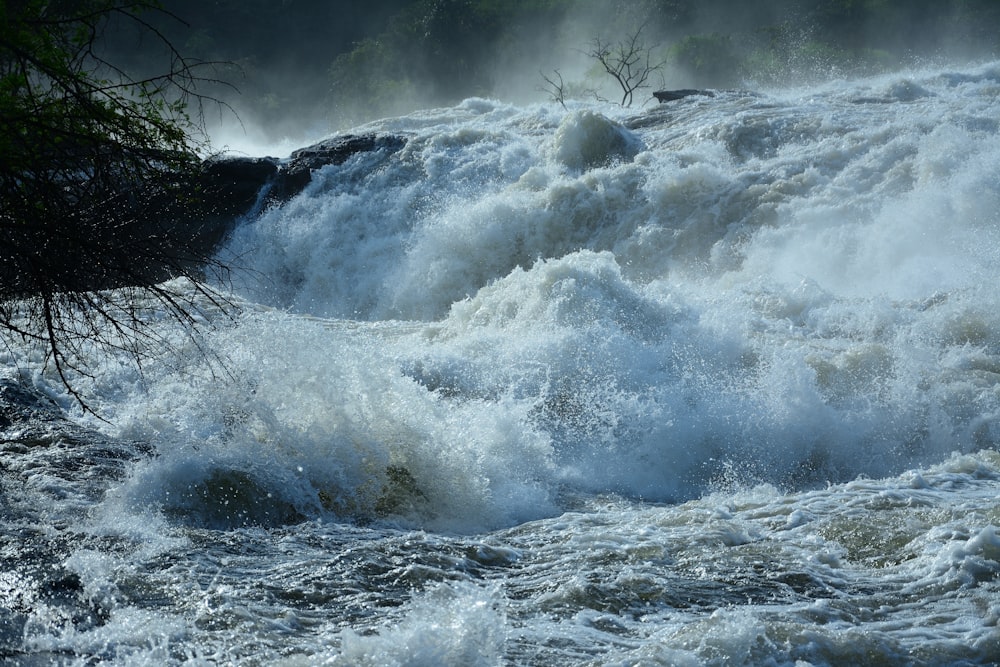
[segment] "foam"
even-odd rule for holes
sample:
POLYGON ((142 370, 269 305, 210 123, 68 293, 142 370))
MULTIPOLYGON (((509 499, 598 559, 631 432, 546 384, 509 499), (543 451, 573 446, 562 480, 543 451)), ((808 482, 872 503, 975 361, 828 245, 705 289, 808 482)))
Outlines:
POLYGON ((722 94, 693 112, 680 104, 633 118, 607 107, 516 107, 482 99, 372 125, 407 136, 407 145, 392 156, 361 156, 318 172, 306 192, 233 233, 228 252, 252 269, 235 280, 241 296, 289 313, 247 317, 212 341, 239 381, 207 380, 191 389, 188 378, 168 373, 153 382, 153 418, 143 414, 142 399, 122 410, 124 428, 156 439, 161 456, 135 478, 135 498, 200 521, 230 521, 198 507, 260 504, 265 514, 231 519, 267 525, 325 514, 457 527, 502 525, 551 512, 566 492, 613 492, 665 502, 696 497, 725 475, 794 489, 892 473, 996 444, 1000 400, 993 389, 1000 366, 1000 305, 993 289, 999 244, 996 129, 977 121, 995 112, 996 100, 985 81, 919 73, 867 83, 895 101, 868 102, 846 83, 779 99, 722 94))
POLYGON ((503 599, 498 590, 485 589, 469 584, 442 584, 414 598, 407 606, 401 620, 386 624, 373 634, 362 636, 350 630, 341 633, 339 651, 302 658, 295 658, 279 663, 288 666, 315 664, 317 659, 322 659, 324 664, 339 664, 383 666, 432 667, 443 665, 493 666, 499 663, 505 648, 506 638, 503 599))

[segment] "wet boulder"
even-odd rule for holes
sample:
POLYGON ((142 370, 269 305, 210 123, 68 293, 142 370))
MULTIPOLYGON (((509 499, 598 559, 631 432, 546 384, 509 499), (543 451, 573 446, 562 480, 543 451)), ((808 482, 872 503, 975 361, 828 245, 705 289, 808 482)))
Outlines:
POLYGON ((275 179, 279 169, 279 161, 274 157, 213 157, 204 162, 200 176, 202 192, 216 214, 224 217, 237 218, 250 212, 256 203, 264 186, 275 179))
MULTIPOLYGON (((206 160, 192 182, 182 189, 180 197, 172 196, 160 203, 152 205, 154 212, 146 217, 148 228, 138 230, 138 235, 159 239, 172 256, 197 264, 205 258, 213 256, 219 246, 241 219, 253 216, 268 206, 283 204, 301 192, 310 182, 315 171, 329 165, 338 165, 361 153, 384 151, 391 154, 405 146, 405 138, 393 135, 364 134, 336 136, 296 151, 286 160, 270 157, 215 156, 206 160)), ((147 280, 154 282, 170 277, 171 269, 149 261, 147 280)))
POLYGON ((663 90, 654 92, 653 95, 660 103, 677 100, 692 96, 701 96, 714 97, 715 93, 711 90, 691 89, 679 89, 675 90, 663 90))
POLYGON ((217 218, 219 223, 230 223, 252 212, 256 206, 284 203, 302 191, 310 183, 314 172, 326 166, 342 164, 356 155, 375 151, 397 152, 406 144, 405 138, 394 135, 373 134, 339 135, 294 151, 286 161, 271 157, 240 157, 220 156, 211 158, 204 163, 195 190, 200 200, 199 211, 204 217, 217 218))
POLYGON ((361 135, 341 135, 329 138, 316 144, 294 151, 287 160, 280 165, 275 183, 269 195, 269 200, 280 202, 286 201, 302 191, 311 181, 313 172, 325 166, 342 164, 357 154, 378 151, 394 153, 402 148, 406 142, 405 138, 394 135, 365 134, 361 135))

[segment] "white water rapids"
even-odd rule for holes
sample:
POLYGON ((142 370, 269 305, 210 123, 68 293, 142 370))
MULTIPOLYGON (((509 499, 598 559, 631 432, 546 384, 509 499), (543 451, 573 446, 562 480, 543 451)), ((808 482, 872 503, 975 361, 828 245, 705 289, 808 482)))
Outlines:
MULTIPOLYGON (((136 371, 110 362, 85 389, 108 423, 75 416, 108 438, 145 445, 99 484, 55 460, 51 447, 11 445, 3 489, 7 513, 0 598, 8 604, 0 654, 14 664, 469 665, 692 665, 989 664, 1000 661, 1000 290, 1000 65, 993 63, 778 91, 724 92, 630 110, 594 104, 514 106, 481 98, 357 128, 406 138, 398 152, 370 151, 316 172, 305 192, 236 228, 221 257, 239 267, 228 289, 238 310, 196 341, 221 361, 223 373, 178 332, 177 345, 193 348, 136 371)), ((19 372, 73 409, 26 351, 19 372)))

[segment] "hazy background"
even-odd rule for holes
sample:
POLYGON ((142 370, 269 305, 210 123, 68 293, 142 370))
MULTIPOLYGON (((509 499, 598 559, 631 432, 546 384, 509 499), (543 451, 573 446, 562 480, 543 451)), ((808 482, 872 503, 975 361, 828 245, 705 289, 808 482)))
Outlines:
MULTIPOLYGON (((633 107, 651 103, 653 89, 691 87, 760 89, 785 84, 854 76, 933 62, 983 60, 995 57, 1000 47, 1000 2, 994 0, 243 0, 165 0, 163 8, 178 18, 154 16, 157 24, 185 56, 232 64, 215 67, 212 74, 236 88, 208 85, 201 89, 228 102, 242 119, 242 130, 232 116, 208 117, 218 144, 262 144, 290 150, 335 131, 380 117, 454 103, 474 95, 521 103, 555 98, 553 88, 542 79, 561 80, 563 97, 621 99, 616 84, 589 55, 596 38, 613 46, 641 31, 638 44, 658 67, 646 89, 637 92, 633 107)), ((125 33, 115 34, 112 46, 136 67, 147 67, 155 56, 125 33)))

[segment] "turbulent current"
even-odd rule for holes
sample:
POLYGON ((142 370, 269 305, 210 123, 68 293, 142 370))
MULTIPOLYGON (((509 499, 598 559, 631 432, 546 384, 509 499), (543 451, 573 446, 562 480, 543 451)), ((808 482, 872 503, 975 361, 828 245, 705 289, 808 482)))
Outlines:
POLYGON ((376 122, 355 130, 404 140, 321 169, 295 199, 241 222, 220 254, 235 269, 224 289, 229 305, 191 336, 166 316, 153 324, 174 348, 138 370, 96 351, 78 385, 102 419, 81 412, 34 350, 6 346, 0 419, 0 658, 13 665, 863 665, 986 665, 1000 658, 1000 63, 772 91, 723 91, 630 110, 595 104, 516 106, 484 99, 376 122))

